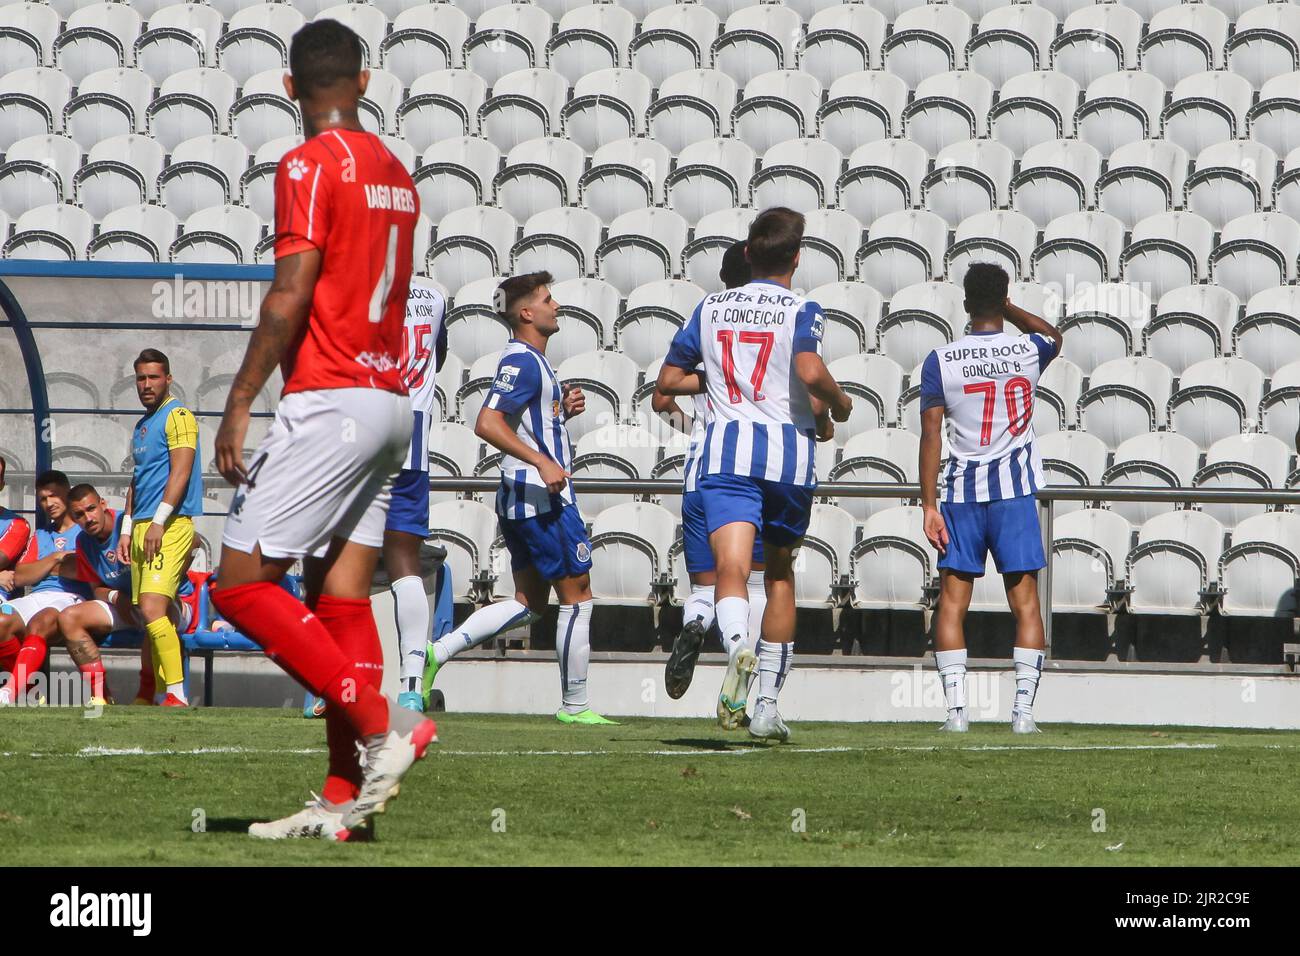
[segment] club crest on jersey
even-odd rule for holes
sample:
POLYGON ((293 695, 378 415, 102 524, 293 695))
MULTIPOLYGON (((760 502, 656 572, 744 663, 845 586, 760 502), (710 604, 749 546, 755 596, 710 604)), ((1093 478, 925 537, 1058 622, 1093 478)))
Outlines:
POLYGON ((553 400, 552 405, 552 417, 560 418, 561 412, 561 402, 557 400, 553 400))
POLYGON ((577 543, 576 550, 576 556, 578 561, 584 563, 590 560, 591 554, 589 545, 585 541, 577 543))
POLYGON ((67 541, 66 537, 61 536, 55 538, 54 541, 57 550, 64 550, 66 547, 67 541))
POLYGON ((295 158, 289 161, 287 172, 289 178, 295 181, 299 181, 304 178, 308 170, 306 163, 300 158, 295 158))
POLYGON ((496 381, 493 387, 498 391, 505 393, 512 392, 515 386, 516 381, 520 373, 520 368, 517 366, 503 366, 500 370, 496 381))

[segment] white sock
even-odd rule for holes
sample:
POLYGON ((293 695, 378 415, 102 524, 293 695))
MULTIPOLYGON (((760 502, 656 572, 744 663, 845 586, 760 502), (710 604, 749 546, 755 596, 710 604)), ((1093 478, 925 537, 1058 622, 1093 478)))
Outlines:
POLYGON ((760 640, 758 644, 758 662, 759 702, 769 701, 774 704, 793 664, 793 642, 779 643, 760 640))
POLYGON ((184 682, 173 684, 167 685, 166 693, 175 695, 181 702, 189 703, 184 688, 184 682))
POLYGON ((401 658, 400 669, 401 691, 422 693, 422 676, 426 658, 426 647, 430 631, 430 610, 422 578, 413 575, 400 578, 391 583, 390 588, 394 598, 394 613, 398 633, 401 658))
POLYGON ((470 616, 457 630, 445 635, 434 643, 435 659, 439 665, 445 664, 449 659, 466 650, 475 647, 501 632, 536 620, 536 616, 524 605, 517 600, 509 599, 480 609, 470 616))
POLYGON ((1016 679, 1016 690, 1013 715, 1017 713, 1032 717, 1032 708, 1041 674, 1044 652, 1040 649, 1023 648, 1018 646, 1013 649, 1013 655, 1016 679))
POLYGON ((692 584, 691 592, 684 606, 683 613, 683 624, 699 619, 706 632, 712 625, 715 617, 714 598, 714 585, 696 585, 692 584))
POLYGON ((963 709, 967 706, 965 677, 966 673, 967 651, 963 648, 958 650, 936 651, 935 658, 942 681, 946 703, 949 711, 963 709))
POLYGON ((581 713, 589 708, 587 683, 590 654, 590 639, 589 635, 593 601, 587 600, 576 604, 560 606, 556 634, 556 651, 560 667, 564 711, 571 714, 581 713))
POLYGON ((767 603, 764 575, 765 571, 755 570, 750 573, 748 580, 748 590, 750 610, 748 631, 750 647, 755 650, 759 646, 763 617, 767 603))
POLYGON ((732 660, 740 650, 748 646, 749 601, 744 598, 738 597, 727 597, 715 602, 717 625, 722 636, 723 646, 732 660))

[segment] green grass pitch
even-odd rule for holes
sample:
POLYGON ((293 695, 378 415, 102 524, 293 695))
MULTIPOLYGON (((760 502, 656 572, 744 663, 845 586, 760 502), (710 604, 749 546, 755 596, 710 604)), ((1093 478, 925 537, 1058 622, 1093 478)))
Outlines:
POLYGON ((781 747, 758 746, 705 720, 629 718, 619 727, 565 727, 546 717, 438 715, 440 742, 414 770, 378 825, 375 844, 263 843, 246 837, 247 823, 293 813, 322 781, 324 723, 277 710, 196 710, 182 713, 118 706, 91 720, 70 709, 0 711, 0 845, 16 850, 9 861, 40 865, 249 864, 259 865, 800 864, 1293 865, 1300 856, 1300 733, 1053 725, 1034 738, 1014 737, 1003 724, 976 724, 966 736, 940 735, 932 725, 794 723, 795 743, 781 747))

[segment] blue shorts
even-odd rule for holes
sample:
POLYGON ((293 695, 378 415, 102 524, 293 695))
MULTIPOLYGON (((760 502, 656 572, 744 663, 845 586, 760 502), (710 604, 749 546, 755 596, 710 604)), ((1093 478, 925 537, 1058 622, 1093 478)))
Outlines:
POLYGON ((385 526, 386 531, 403 532, 425 538, 429 535, 429 494, 428 473, 411 469, 402 469, 393 483, 391 500, 385 526))
MULTIPOLYGON (((683 550, 688 575, 713 572, 716 568, 709 540, 702 493, 697 490, 683 494, 681 514, 682 520, 683 550)), ((756 537, 751 561, 756 564, 765 562, 761 535, 756 537)))
POLYGON ((940 568, 981 576, 985 573, 987 552, 991 552, 997 571, 1002 574, 1037 571, 1046 565, 1042 544, 1036 497, 1030 495, 986 502, 941 503, 940 512, 948 532, 948 547, 936 564, 940 568))
POLYGON ((513 519, 501 517, 499 521, 503 538, 511 557, 511 570, 516 571, 531 565, 547 581, 587 574, 591 568, 591 545, 582 518, 576 506, 565 506, 531 518, 513 519))
POLYGON ((744 476, 709 474, 700 476, 697 486, 703 501, 708 535, 730 522, 746 521, 756 526, 762 540, 780 547, 792 546, 803 537, 808 527, 814 493, 812 488, 744 476))

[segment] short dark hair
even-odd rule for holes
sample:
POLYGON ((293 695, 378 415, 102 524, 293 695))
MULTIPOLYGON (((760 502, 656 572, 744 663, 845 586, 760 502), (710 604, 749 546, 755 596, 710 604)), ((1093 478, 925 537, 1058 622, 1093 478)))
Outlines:
POLYGON ((965 307, 970 314, 977 315, 1000 311, 1008 295, 1009 277, 1007 273, 1001 266, 991 263, 973 263, 967 269, 964 279, 965 307))
POLYGON ((753 274, 765 276, 781 274, 789 270, 799 250, 805 228, 805 217, 800 213, 785 207, 774 207, 763 211, 756 217, 750 227, 746 247, 753 274))
POLYGON ((35 487, 38 489, 54 485, 60 485, 67 490, 70 484, 67 474, 60 470, 52 469, 42 473, 36 478, 35 487))
POLYGON ((96 488, 91 483, 81 483, 69 489, 68 498, 69 501, 75 501, 93 494, 99 496, 96 488))
POLYGON ((133 364, 133 368, 138 371, 140 365, 145 364, 162 364, 164 373, 170 375, 170 364, 167 355, 159 350, 151 348, 146 348, 139 353, 133 364))
POLYGON ((496 297, 496 310, 503 315, 513 324, 517 318, 516 307, 521 300, 531 295, 540 287, 550 285, 553 280, 553 275, 545 270, 506 278, 498 287, 496 297))
POLYGON ((745 257, 746 242, 742 240, 734 243, 725 250, 720 267, 719 278, 729 290, 749 283, 752 278, 752 270, 749 262, 745 257))
POLYGON ((307 23, 293 35, 289 53, 290 71, 297 96, 301 98, 309 97, 344 80, 356 78, 363 68, 363 48, 359 36, 350 28, 337 20, 323 19, 307 23))

